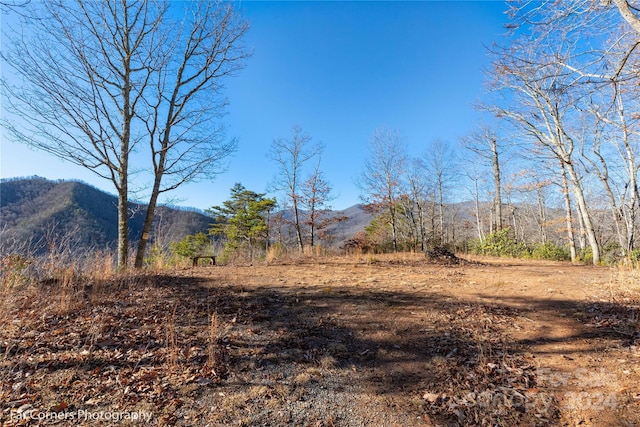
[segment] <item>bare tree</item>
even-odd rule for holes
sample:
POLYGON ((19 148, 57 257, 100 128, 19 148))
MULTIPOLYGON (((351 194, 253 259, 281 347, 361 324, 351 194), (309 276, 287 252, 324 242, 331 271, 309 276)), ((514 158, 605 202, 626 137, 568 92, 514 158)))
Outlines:
MULTIPOLYGON (((635 143, 638 133, 638 117, 628 112, 637 108, 637 89, 640 42, 637 37, 640 32, 640 10, 626 0, 609 0, 601 1, 582 0, 571 2, 556 2, 544 1, 534 5, 515 3, 512 10, 516 26, 522 23, 530 24, 530 31, 538 46, 554 46, 553 62, 557 62, 567 79, 572 79, 572 90, 576 108, 583 112, 573 125, 581 127, 581 134, 577 140, 581 149, 581 160, 586 162, 586 170, 598 177, 610 206, 614 230, 623 253, 628 253, 634 246, 639 194, 637 182, 638 169, 635 143), (592 43, 584 44, 585 35, 593 39, 592 43)), ((588 224, 579 216, 581 226, 588 230, 588 224)), ((577 210, 583 211, 578 199, 577 210)))
POLYGON ((430 183, 425 173, 427 168, 423 159, 419 158, 411 159, 411 161, 406 171, 406 180, 411 203, 408 209, 410 214, 411 224, 413 226, 415 238, 419 244, 421 252, 427 250, 427 229, 426 225, 427 219, 428 196, 430 189, 430 183))
POLYGON ((156 36, 162 40, 157 51, 160 59, 153 75, 153 83, 145 100, 146 116, 145 121, 153 170, 153 183, 135 262, 136 267, 142 267, 147 242, 159 196, 164 193, 174 190, 185 183, 204 178, 212 179, 224 170, 223 161, 236 149, 237 141, 226 137, 225 128, 219 121, 227 102, 222 93, 224 78, 231 76, 241 69, 248 54, 241 41, 248 29, 248 23, 239 17, 232 4, 221 0, 204 0, 185 3, 184 20, 167 24, 172 26, 156 36))
POLYGON ((431 232, 434 243, 439 245, 448 243, 448 231, 446 214, 447 204, 447 197, 453 181, 456 179, 455 166, 455 153, 451 144, 439 139, 435 139, 430 145, 423 155, 425 169, 424 173, 429 177, 430 181, 429 186, 432 190, 431 205, 431 219, 432 223, 431 232))
POLYGON ((564 163, 560 161, 561 177, 561 184, 565 209, 565 215, 567 238, 570 250, 571 261, 575 262, 577 258, 576 248, 575 244, 572 207, 571 203, 570 192, 566 171, 564 163))
POLYGON ((503 227, 502 198, 501 194, 502 182, 501 164, 502 156, 507 148, 500 144, 496 132, 486 125, 482 125, 462 140, 465 148, 475 154, 484 162, 489 163, 492 171, 494 190, 493 205, 495 230, 500 231, 503 227))
POLYGON ((580 94, 576 92, 576 77, 561 64, 562 53, 550 46, 527 38, 507 49, 495 51, 494 76, 495 87, 509 98, 506 106, 495 105, 494 112, 507 119, 521 130, 526 137, 538 144, 563 163, 572 184, 577 205, 592 250, 594 265, 600 262, 600 252, 595 230, 583 189, 582 179, 575 157, 576 140, 574 134, 569 125, 579 112, 576 108, 580 94))
POLYGON ((34 3, 31 12, 20 17, 21 27, 9 35, 9 49, 2 52, 2 58, 9 67, 14 77, 3 76, 2 87, 6 95, 3 102, 9 113, 2 124, 13 139, 84 167, 113 183, 118 195, 118 267, 125 268, 128 260, 129 234, 128 226, 129 156, 143 136, 136 130, 136 121, 156 61, 153 48, 153 37, 161 27, 162 9, 151 8, 146 2, 84 2, 51 1, 34 3))
POLYGON ((392 233, 393 247, 394 251, 398 252, 398 225, 397 204, 403 192, 403 177, 407 159, 405 139, 401 137, 399 133, 384 128, 380 128, 375 130, 370 139, 368 157, 365 162, 364 168, 359 177, 357 184, 364 193, 362 197, 365 202, 374 204, 378 208, 387 212, 389 216, 392 233))
POLYGON ((291 139, 275 139, 272 143, 269 155, 278 167, 278 174, 275 179, 272 186, 275 191, 283 191, 286 197, 291 204, 293 211, 293 220, 298 248, 301 253, 304 249, 304 242, 302 230, 301 209, 301 188, 303 176, 303 169, 307 162, 320 155, 322 151, 322 145, 313 143, 311 136, 303 132, 299 126, 294 126, 291 139))
POLYGON ((473 195, 474 207, 473 211, 475 218, 475 223, 476 235, 480 243, 484 243, 485 237, 484 224, 482 218, 482 212, 480 198, 480 184, 484 181, 483 178, 486 174, 475 164, 470 162, 465 168, 465 174, 469 180, 473 183, 473 189, 469 191, 473 195))
POLYGON ((246 55, 238 42, 248 25, 237 18, 230 3, 209 1, 181 3, 187 9, 178 12, 173 3, 129 0, 98 2, 79 0, 73 2, 58 0, 25 5, 30 11, 20 15, 21 26, 8 35, 10 49, 2 51, 2 58, 11 68, 3 77, 3 93, 7 94, 5 104, 9 113, 2 124, 13 139, 82 166, 113 183, 118 195, 118 266, 125 269, 128 261, 129 237, 127 204, 132 169, 153 170, 154 180, 143 234, 135 264, 141 266, 159 193, 177 188, 181 183, 218 172, 219 162, 235 148, 235 142, 224 140, 221 127, 210 120, 219 117, 225 101, 219 98, 220 78, 233 73, 246 55), (148 140, 152 167, 129 164, 132 151, 144 149, 143 140, 148 140))
POLYGON ((331 185, 326 181, 320 168, 320 156, 318 156, 318 161, 310 176, 302 183, 301 190, 301 204, 307 211, 307 220, 306 222, 309 227, 309 244, 312 248, 315 243, 315 235, 317 230, 327 223, 321 218, 325 211, 330 208, 329 203, 333 198, 331 194, 332 190, 331 185))

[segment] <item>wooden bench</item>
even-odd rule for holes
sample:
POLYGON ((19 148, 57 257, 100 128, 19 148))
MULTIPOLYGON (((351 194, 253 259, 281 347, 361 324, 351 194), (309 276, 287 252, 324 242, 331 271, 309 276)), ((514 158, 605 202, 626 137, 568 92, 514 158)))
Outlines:
POLYGON ((201 259, 209 259, 210 261, 209 265, 216 265, 216 263, 215 256, 194 256, 196 257, 192 257, 192 266, 195 267, 198 265, 198 261, 201 259))

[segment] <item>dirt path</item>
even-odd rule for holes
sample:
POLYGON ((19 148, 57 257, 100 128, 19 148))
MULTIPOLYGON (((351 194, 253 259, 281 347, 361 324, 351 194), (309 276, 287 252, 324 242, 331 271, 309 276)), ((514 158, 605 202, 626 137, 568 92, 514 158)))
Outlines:
MULTIPOLYGON (((525 425, 535 424, 535 415, 540 418, 539 424, 612 426, 640 424, 638 381, 640 377, 638 343, 638 280, 631 273, 621 278, 616 270, 563 263, 485 259, 454 266, 429 265, 420 258, 406 255, 402 258, 379 256, 351 260, 339 259, 318 264, 271 266, 263 270, 237 268, 226 278, 255 287, 274 285, 284 294, 292 292, 307 298, 302 302, 314 307, 308 313, 313 318, 315 310, 328 309, 341 325, 361 330, 360 339, 373 345, 361 346, 356 339, 343 350, 353 357, 363 353, 370 354, 376 346, 374 359, 395 360, 387 366, 362 364, 375 372, 393 370, 406 381, 406 387, 390 386, 413 395, 412 399, 401 393, 395 397, 405 404, 413 399, 412 408, 394 402, 391 407, 400 407, 412 414, 411 423, 428 425, 456 421, 462 425, 480 423, 488 408, 465 408, 458 419, 437 406, 455 407, 452 398, 440 403, 442 390, 428 386, 428 381, 441 381, 445 376, 437 366, 438 358, 419 348, 434 348, 417 337, 443 329, 427 327, 428 323, 438 324, 452 307, 454 316, 446 325, 472 339, 462 345, 474 346, 470 351, 495 351, 496 339, 513 348, 504 352, 526 358, 534 369, 535 385, 527 384, 526 406, 537 411, 532 418, 518 418, 525 425), (423 390, 428 402, 415 410, 415 400, 423 390), (487 323, 481 332, 477 332, 477 321, 487 323), (316 300, 326 301, 331 294, 338 299, 320 303, 316 300)), ((461 387, 457 401, 466 399, 465 394, 474 393, 476 397, 495 389, 483 382, 478 389, 461 387)), ((443 346, 446 351, 456 351, 456 339, 451 338, 443 346)), ((473 356, 466 355, 460 363, 477 363, 473 356)), ((483 363, 490 367, 496 364, 489 356, 483 363)), ((400 417, 398 425, 407 425, 408 419, 400 417)))
POLYGON ((562 423, 569 425, 639 425, 638 364, 640 360, 638 350, 638 276, 612 269, 543 262, 505 262, 501 260, 483 259, 488 266, 467 270, 473 279, 456 290, 452 295, 473 298, 480 303, 492 301, 518 308, 521 314, 510 336, 526 345, 526 349, 535 355, 538 367, 539 383, 556 394, 562 409, 562 423), (635 301, 635 311, 626 305, 635 301), (621 416, 628 408, 633 415, 621 416))

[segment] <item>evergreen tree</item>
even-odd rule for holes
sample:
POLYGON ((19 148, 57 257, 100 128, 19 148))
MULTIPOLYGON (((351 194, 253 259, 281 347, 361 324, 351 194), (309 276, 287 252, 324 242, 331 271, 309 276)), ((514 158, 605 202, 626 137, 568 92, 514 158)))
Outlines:
POLYGON ((268 215, 276 203, 276 199, 264 198, 265 194, 261 194, 248 190, 241 183, 236 183, 231 190, 231 197, 220 206, 212 207, 206 211, 216 220, 210 229, 210 234, 226 237, 227 241, 225 245, 224 255, 228 257, 242 249, 248 249, 250 257, 253 258, 255 248, 265 248, 268 238, 268 215))

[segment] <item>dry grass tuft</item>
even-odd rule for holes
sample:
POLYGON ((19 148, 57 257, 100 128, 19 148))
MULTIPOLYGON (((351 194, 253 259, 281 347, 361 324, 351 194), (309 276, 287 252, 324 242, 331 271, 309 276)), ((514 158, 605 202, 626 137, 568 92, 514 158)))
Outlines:
POLYGON ((175 305, 171 314, 171 315, 166 318, 164 326, 165 334, 165 347, 166 351, 165 358, 165 362, 169 368, 174 369, 177 367, 180 354, 180 347, 179 349, 176 328, 176 315, 177 305, 175 305))
POLYGON ((207 343, 207 367, 211 370, 214 375, 218 376, 218 372, 222 366, 221 354, 220 349, 219 341, 221 337, 221 330, 219 316, 215 312, 211 314, 207 331, 208 332, 207 343))

